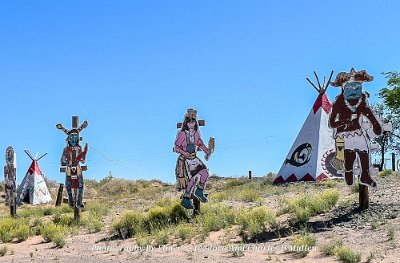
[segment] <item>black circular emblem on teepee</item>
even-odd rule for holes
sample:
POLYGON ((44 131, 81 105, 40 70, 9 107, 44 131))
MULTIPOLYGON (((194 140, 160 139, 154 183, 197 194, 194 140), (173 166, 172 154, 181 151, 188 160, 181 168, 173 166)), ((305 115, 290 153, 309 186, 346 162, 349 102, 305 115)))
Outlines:
POLYGON ((291 159, 286 159, 285 163, 288 163, 294 166, 299 167, 304 165, 310 161, 311 156, 312 152, 312 148, 311 144, 307 143, 303 143, 305 144, 302 144, 295 149, 290 158, 291 159))

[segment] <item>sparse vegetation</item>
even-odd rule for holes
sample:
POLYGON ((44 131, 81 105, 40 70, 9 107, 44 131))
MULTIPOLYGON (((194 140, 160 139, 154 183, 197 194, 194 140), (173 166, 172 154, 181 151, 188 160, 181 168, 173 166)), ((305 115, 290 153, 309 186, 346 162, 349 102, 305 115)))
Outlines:
POLYGON ((4 256, 7 252, 8 251, 8 247, 6 246, 2 246, 0 249, 0 256, 4 256))
POLYGON ((321 248, 323 249, 321 249, 324 254, 332 256, 336 256, 340 261, 347 263, 357 263, 361 261, 361 255, 362 254, 353 252, 351 249, 344 245, 342 241, 337 239, 332 241, 326 245, 321 248))
POLYGON ((304 223, 308 221, 310 217, 319 214, 323 213, 327 211, 333 207, 337 202, 339 198, 339 190, 327 190, 323 192, 315 194, 304 194, 298 197, 287 200, 285 200, 283 204, 283 208, 280 212, 281 215, 287 213, 292 214, 291 223, 293 224, 300 223, 304 223))
POLYGON ((243 240, 246 241, 250 240, 254 238, 259 234, 265 231, 269 227, 276 227, 276 218, 275 214, 264 207, 258 207, 252 209, 249 211, 243 211, 239 214, 238 218, 238 222, 240 227, 240 234, 243 240))
POLYGON ((293 245, 295 249, 294 252, 295 253, 302 257, 303 257, 307 256, 309 252, 316 244, 316 238, 310 233, 306 231, 301 231, 303 232, 299 235, 294 237, 293 240, 293 245))
POLYGON ((63 247, 65 244, 65 239, 67 235, 68 231, 68 230, 65 226, 59 225, 54 224, 53 222, 50 222, 46 224, 42 227, 41 234, 43 238, 46 242, 51 242, 55 243, 57 247, 63 247))

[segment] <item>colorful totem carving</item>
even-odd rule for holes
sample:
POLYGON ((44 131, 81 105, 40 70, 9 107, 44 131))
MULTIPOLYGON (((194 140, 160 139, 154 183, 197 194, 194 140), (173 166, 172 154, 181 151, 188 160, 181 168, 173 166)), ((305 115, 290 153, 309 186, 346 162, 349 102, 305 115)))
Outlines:
POLYGON ((84 207, 83 202, 84 184, 83 171, 86 170, 86 166, 81 166, 81 164, 84 164, 86 156, 88 149, 88 144, 86 143, 84 148, 81 147, 80 142, 83 138, 79 136, 81 131, 88 126, 88 122, 84 121, 80 126, 78 116, 72 116, 72 129, 68 130, 64 128, 62 124, 57 124, 56 127, 64 132, 67 136, 67 146, 65 147, 61 156, 61 165, 64 169, 66 174, 66 179, 65 184, 68 196, 68 200, 70 207, 74 206, 74 199, 72 191, 73 188, 78 189, 77 201, 77 205, 82 208, 84 207))
POLYGON ((10 207, 15 206, 17 192, 16 189, 16 163, 14 150, 10 145, 8 148, 7 146, 5 157, 6 161, 6 165, 4 167, 4 173, 5 193, 5 204, 10 207))
POLYGON ((183 190, 182 200, 181 205, 188 209, 193 209, 193 197, 203 202, 207 202, 208 199, 204 192, 209 174, 207 167, 197 155, 198 147, 205 153, 205 159, 208 160, 214 149, 214 138, 210 138, 209 147, 208 147, 203 143, 200 132, 199 127, 204 125, 204 121, 199 121, 197 117, 197 111, 193 109, 188 109, 184 117, 183 123, 179 123, 178 126, 179 130, 175 141, 174 151, 179 154, 177 161, 176 168, 177 190, 183 190))

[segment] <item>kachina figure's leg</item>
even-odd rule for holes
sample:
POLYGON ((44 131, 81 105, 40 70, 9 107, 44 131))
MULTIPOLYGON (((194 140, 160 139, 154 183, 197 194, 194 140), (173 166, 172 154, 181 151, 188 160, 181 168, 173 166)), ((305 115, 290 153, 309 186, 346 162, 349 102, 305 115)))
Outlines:
POLYGON ((377 183, 371 178, 369 168, 370 170, 370 165, 369 156, 368 152, 362 151, 363 152, 359 152, 359 156, 361 165, 362 173, 361 171, 360 182, 361 184, 370 186, 375 187, 376 187, 377 183))
POLYGON ((348 186, 354 185, 353 184, 354 181, 353 166, 356 159, 356 152, 352 150, 346 149, 345 152, 345 181, 348 186))
POLYGON ((182 197, 182 200, 181 204, 187 209, 192 209, 194 208, 193 203, 191 199, 196 183, 196 176, 192 176, 189 181, 182 197))
POLYGON ((70 207, 73 207, 74 205, 72 191, 72 180, 70 176, 66 176, 66 179, 65 184, 68 196, 68 203, 70 207))
POLYGON ((82 174, 80 177, 79 175, 78 182, 78 199, 77 201, 78 205, 82 208, 84 208, 83 200, 84 186, 84 182, 82 174))
POLYGON ((201 202, 208 202, 208 198, 206 197, 204 193, 206 181, 207 181, 209 174, 207 169, 204 169, 199 172, 200 178, 199 182, 195 191, 195 195, 198 197, 201 202))

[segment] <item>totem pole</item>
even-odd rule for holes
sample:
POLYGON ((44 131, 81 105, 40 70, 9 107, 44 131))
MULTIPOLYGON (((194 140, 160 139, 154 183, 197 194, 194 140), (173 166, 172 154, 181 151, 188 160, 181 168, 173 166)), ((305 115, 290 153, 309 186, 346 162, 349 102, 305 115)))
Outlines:
POLYGON ((84 182, 83 177, 83 171, 86 171, 87 167, 82 165, 85 161, 86 156, 88 149, 88 144, 86 143, 83 150, 79 142, 83 139, 79 136, 81 131, 88 126, 88 122, 86 121, 79 125, 79 116, 72 116, 72 129, 68 130, 61 124, 57 124, 56 127, 64 132, 67 136, 67 145, 64 149, 60 160, 61 164, 60 172, 65 172, 66 176, 65 185, 68 196, 68 204, 72 207, 74 207, 75 219, 79 219, 79 209, 84 208, 83 199, 84 182))
POLYGON ((178 123, 177 127, 179 130, 175 141, 174 152, 179 154, 176 165, 176 168, 177 190, 183 190, 181 205, 187 209, 194 209, 193 214, 194 216, 200 212, 200 202, 208 202, 207 194, 204 192, 209 173, 207 168, 197 155, 197 150, 202 150, 205 154, 205 160, 208 160, 214 150, 215 146, 214 138, 210 137, 208 148, 203 142, 201 138, 199 127, 205 125, 205 120, 197 120, 197 111, 193 109, 188 109, 184 117, 183 123, 178 123))
POLYGON ((12 217, 16 217, 16 198, 17 194, 16 187, 16 156, 14 150, 10 145, 8 148, 7 146, 5 157, 6 161, 6 165, 4 167, 4 171, 5 193, 5 204, 10 207, 10 213, 12 217))
POLYGON ((329 117, 329 126, 334 129, 334 137, 336 141, 336 155, 332 162, 332 166, 343 174, 346 184, 350 186, 354 183, 355 176, 359 175, 360 193, 360 208, 365 209, 369 207, 368 194, 368 187, 377 187, 376 181, 372 178, 377 172, 372 165, 370 160, 371 148, 371 139, 376 136, 381 135, 389 125, 382 125, 381 121, 377 118, 373 111, 368 104, 368 100, 369 94, 362 91, 362 86, 363 82, 370 82, 374 79, 365 70, 359 71, 355 71, 353 67, 349 72, 340 72, 336 77, 335 81, 330 83, 332 86, 341 88, 341 92, 336 98, 332 106, 332 110, 329 117))

